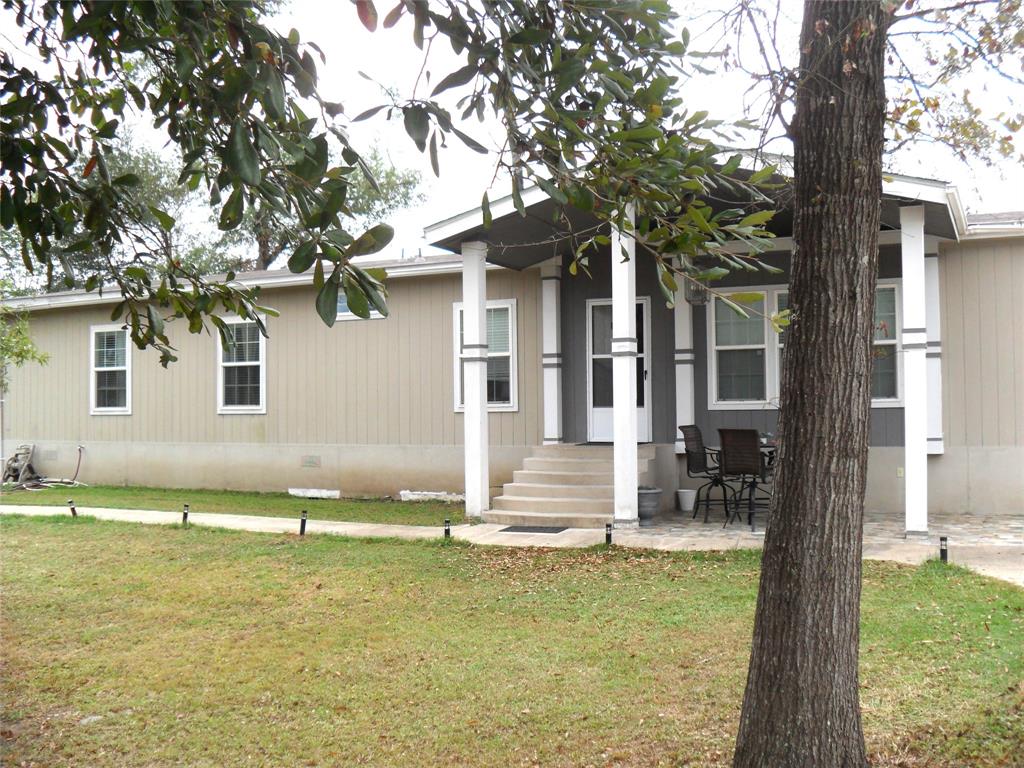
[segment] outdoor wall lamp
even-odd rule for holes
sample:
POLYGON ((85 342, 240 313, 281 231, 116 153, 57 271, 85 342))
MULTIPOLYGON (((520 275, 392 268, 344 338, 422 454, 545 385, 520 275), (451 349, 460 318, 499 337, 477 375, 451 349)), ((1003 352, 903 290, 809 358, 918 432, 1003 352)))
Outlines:
POLYGON ((693 306, 703 306, 707 304, 708 298, 708 291, 705 285, 696 280, 685 278, 684 293, 686 302, 693 306))

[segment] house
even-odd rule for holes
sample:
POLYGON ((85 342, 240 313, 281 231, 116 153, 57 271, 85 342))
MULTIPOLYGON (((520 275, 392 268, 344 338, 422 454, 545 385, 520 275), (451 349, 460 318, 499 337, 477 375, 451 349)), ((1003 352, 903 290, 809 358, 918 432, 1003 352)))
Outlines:
MULTIPOLYGON (((33 338, 51 362, 14 370, 3 407, 2 444, 35 443, 40 471, 67 475, 84 445, 82 480, 97 483, 276 490, 292 487, 340 488, 345 494, 392 494, 401 489, 465 491, 468 514, 495 521, 635 525, 640 481, 672 491, 687 484, 678 425, 696 423, 713 444, 719 427, 740 426, 775 431, 781 339, 760 315, 742 319, 714 297, 665 305, 651 259, 612 260, 610 249, 590 258, 591 277, 569 275, 546 195, 535 189, 526 192, 527 217, 517 215, 509 198, 491 204, 493 225, 485 232, 479 209, 459 214, 426 228, 427 240, 448 254, 412 260, 377 260, 389 271, 390 316, 358 320, 339 302, 339 322, 329 330, 315 314, 309 276, 277 271, 246 274, 239 281, 263 287, 262 301, 281 312, 267 320, 269 339, 234 319, 234 349, 223 351, 216 334, 191 335, 170 325, 180 360, 164 371, 153 352, 134 349, 108 315, 116 296, 70 292, 8 301, 29 313, 33 338)), ((966 217, 954 187, 924 179, 894 176, 885 182, 876 319, 876 356, 867 506, 902 519, 908 532, 927 531, 929 512, 1020 515, 1024 510, 1024 302, 1024 214, 966 217)), ((759 308, 769 312, 786 306, 790 217, 783 211, 777 218, 777 248, 765 257, 781 274, 729 275, 717 289, 761 293, 759 308)), ((585 213, 572 212, 574 226, 591 226, 585 213)))

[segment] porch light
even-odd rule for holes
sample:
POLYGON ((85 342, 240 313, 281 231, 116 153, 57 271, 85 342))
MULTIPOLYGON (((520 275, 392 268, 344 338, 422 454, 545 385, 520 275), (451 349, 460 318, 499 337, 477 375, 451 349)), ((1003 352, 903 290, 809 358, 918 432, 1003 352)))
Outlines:
POLYGON ((708 292, 706 286, 698 281, 691 279, 685 279, 684 293, 686 302, 693 306, 703 306, 707 304, 708 298, 708 292))

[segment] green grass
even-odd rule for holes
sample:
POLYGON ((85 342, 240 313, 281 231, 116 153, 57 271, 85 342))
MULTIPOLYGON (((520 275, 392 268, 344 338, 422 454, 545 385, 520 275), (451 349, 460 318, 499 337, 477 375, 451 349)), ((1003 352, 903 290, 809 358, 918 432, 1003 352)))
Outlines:
POLYGON ((440 526, 445 518, 451 519, 453 524, 464 522, 463 505, 440 502, 401 502, 383 499, 354 499, 326 500, 297 498, 284 493, 257 493, 253 492, 106 486, 83 486, 71 489, 63 488, 34 491, 4 492, 0 497, 1 504, 55 505, 65 509, 67 498, 73 498, 78 506, 181 511, 183 503, 189 503, 192 512, 227 513, 266 516, 299 517, 303 509, 307 509, 311 519, 320 520, 440 526))
MULTIPOLYGON (((0 517, 2 665, 0 669, 0 733, 3 765, 122 766, 362 765, 415 766, 728 766, 745 677, 759 564, 759 553, 695 554, 612 550, 558 551, 483 548, 454 544, 265 535, 200 528, 154 527, 67 518, 26 518, 0 517)), ((862 680, 865 729, 876 766, 1012 766, 1024 751, 1024 590, 934 562, 918 569, 868 561, 865 565, 862 680)))

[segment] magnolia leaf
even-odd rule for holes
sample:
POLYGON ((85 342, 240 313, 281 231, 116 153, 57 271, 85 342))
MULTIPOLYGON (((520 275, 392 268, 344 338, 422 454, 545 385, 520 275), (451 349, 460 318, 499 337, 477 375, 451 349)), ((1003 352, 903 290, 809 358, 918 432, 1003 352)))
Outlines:
POLYGON ((230 230, 236 228, 242 220, 244 209, 244 203, 242 187, 235 187, 222 209, 218 225, 221 230, 230 230))
POLYGON ((738 223, 737 227, 757 227, 769 221, 774 215, 774 211, 768 210, 753 213, 745 217, 738 223))
POLYGON ((229 137, 225 161, 229 169, 234 173, 245 183, 251 186, 258 186, 261 179, 258 154, 251 140, 247 126, 243 120, 239 119, 233 125, 229 137))
POLYGON ((348 250, 348 256, 355 256, 376 253, 388 245, 394 237, 394 229, 388 224, 378 224, 365 232, 351 244, 348 250))
POLYGON ((308 270, 313 263, 316 253, 316 244, 312 241, 305 241, 298 246, 293 254, 288 261, 288 267, 291 272, 296 273, 302 273, 308 270))
POLYGON ((325 324, 332 328, 337 318, 337 303, 339 288, 337 281, 331 278, 325 282, 318 293, 315 302, 316 311, 325 324))
POLYGON ((485 229, 490 229, 493 221, 489 203, 488 193, 485 191, 483 196, 481 205, 483 217, 483 225, 485 229))
POLYGON ((404 108, 404 125, 407 132, 421 152, 425 151, 429 128, 429 118, 426 109, 421 106, 416 105, 404 108))
POLYGON ((464 85, 474 79, 479 71, 477 67, 473 65, 467 65, 451 73, 441 80, 433 90, 430 96, 435 96, 451 88, 464 85))
POLYGON ((355 4, 357 8, 357 13, 360 20, 366 29, 373 33, 376 30, 378 18, 374 3, 370 0, 355 0, 355 4))
POLYGON ((175 219, 162 210, 154 206, 150 205, 148 209, 152 215, 156 218, 161 227, 166 231, 170 231, 175 225, 175 219))

